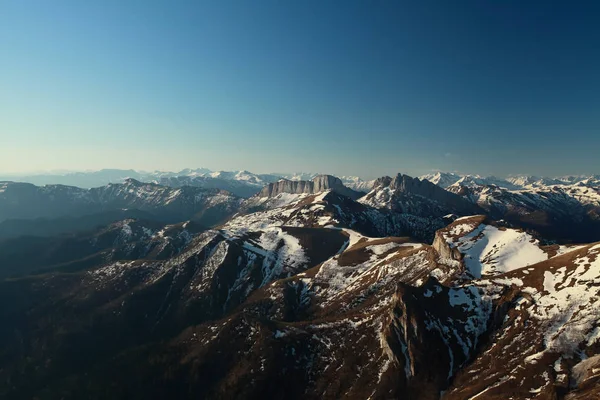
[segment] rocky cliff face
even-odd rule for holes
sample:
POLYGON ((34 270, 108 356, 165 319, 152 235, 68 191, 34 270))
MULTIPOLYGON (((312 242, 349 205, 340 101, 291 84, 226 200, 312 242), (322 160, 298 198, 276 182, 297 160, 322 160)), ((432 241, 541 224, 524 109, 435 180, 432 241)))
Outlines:
POLYGON ((358 198, 361 194, 344 186, 342 182, 339 178, 329 175, 319 175, 308 181, 301 180, 299 181, 294 181, 283 179, 275 183, 271 183, 263 188, 258 195, 260 197, 273 197, 282 193, 299 194, 314 194, 328 190, 332 190, 338 193, 354 199, 358 198))
POLYGON ((456 213, 461 215, 478 214, 480 210, 478 206, 455 194, 451 193, 428 181, 401 174, 392 177, 386 176, 376 180, 373 190, 359 201, 377 208, 387 208, 395 211, 422 216, 431 216, 440 217, 449 213, 456 213))
POLYGON ((472 212, 472 206, 461 198, 453 194, 426 180, 422 180, 402 174, 399 174, 390 180, 389 187, 392 189, 401 192, 422 196, 432 200, 447 204, 458 209, 459 210, 472 212))
POLYGON ((456 248, 452 248, 446 240, 441 232, 437 231, 434 237, 434 240, 432 246, 437 252, 440 258, 446 260, 451 260, 461 262, 463 257, 459 250, 456 248))

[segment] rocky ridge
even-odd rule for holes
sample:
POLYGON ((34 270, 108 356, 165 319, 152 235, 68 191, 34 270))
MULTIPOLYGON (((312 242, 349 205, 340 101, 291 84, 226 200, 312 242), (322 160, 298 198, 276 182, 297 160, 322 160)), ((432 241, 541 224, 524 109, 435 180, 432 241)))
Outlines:
POLYGON ((453 193, 447 191, 428 181, 410 177, 401 173, 393 177, 383 177, 376 180, 373 190, 359 200, 362 203, 378 208, 385 208, 400 212, 423 216, 428 215, 436 217, 440 217, 447 214, 454 213, 461 215, 465 215, 478 213, 479 207, 453 193))
POLYGON ((328 190, 332 190, 350 198, 355 199, 362 195, 360 193, 346 187, 339 178, 329 175, 318 175, 309 181, 299 180, 295 181, 284 179, 280 180, 277 182, 268 184, 258 193, 257 197, 274 197, 282 193, 297 194, 316 194, 328 190))
POLYGON ((7 182, 0 182, 0 221, 10 218, 52 218, 87 215, 109 210, 134 209, 150 212, 160 219, 170 221, 180 221, 194 218, 209 226, 223 221, 236 212, 242 200, 229 192, 217 189, 206 189, 190 186, 175 188, 149 183, 143 183, 133 179, 126 179, 124 183, 112 184, 97 188, 85 189, 70 186, 56 185, 37 186, 25 183, 7 182))
MULTIPOLYGON (((501 398, 511 392, 514 398, 550 399, 566 395, 576 398, 594 393, 598 377, 593 366, 598 353, 597 333, 600 328, 595 302, 600 295, 596 283, 600 278, 599 245, 545 247, 523 231, 492 225, 482 216, 463 217, 437 232, 433 247, 401 237, 370 237, 348 228, 313 226, 310 218, 291 227, 262 215, 252 225, 233 220, 217 229, 192 234, 169 256, 131 260, 132 253, 87 266, 67 274, 48 274, 0 282, 0 298, 14 305, 0 311, 0 338, 11 350, 3 352, 6 367, 0 371, 1 380, 12 382, 0 394, 14 398, 45 397, 76 398, 82 387, 89 388, 91 398, 119 397, 123 392, 127 398, 186 398, 190 393, 205 398, 243 397, 296 398, 396 398, 402 396, 428 399, 501 398), (50 357, 54 362, 25 376, 20 373, 50 357), (41 328, 35 332, 24 329, 34 321, 41 328), (36 300, 45 296, 52 308, 36 300), (17 339, 27 346, 11 345, 17 339)), ((125 236, 115 246, 166 235, 169 230, 150 228, 128 221, 109 230, 125 236)), ((303 199, 308 207, 319 209, 333 192, 320 197, 309 195, 303 199)), ((278 212, 289 213, 288 205, 278 212)))

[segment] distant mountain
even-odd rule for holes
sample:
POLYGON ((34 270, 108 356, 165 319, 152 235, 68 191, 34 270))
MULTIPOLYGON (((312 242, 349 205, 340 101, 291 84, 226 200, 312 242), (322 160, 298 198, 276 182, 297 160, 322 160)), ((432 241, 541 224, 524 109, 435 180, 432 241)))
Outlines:
POLYGON ((425 179, 443 188, 445 188, 455 183, 462 178, 462 176, 454 173, 441 172, 437 172, 431 174, 423 175, 418 178, 422 180, 425 179))
POLYGON ((66 216, 54 218, 39 218, 31 219, 27 218, 15 219, 6 219, 0 223, 0 239, 23 236, 52 236, 89 231, 102 226, 118 221, 126 219, 138 219, 151 220, 155 217, 147 212, 134 209, 116 209, 80 216, 66 216))
POLYGON ((345 186, 356 191, 367 193, 372 190, 376 181, 375 179, 371 180, 363 180, 362 178, 354 176, 341 176, 340 179, 345 186))
POLYGON ((295 181, 284 179, 279 180, 276 182, 270 183, 261 190, 258 194, 259 197, 274 197, 281 193, 296 194, 316 194, 324 191, 331 190, 353 199, 359 198, 362 193, 347 188, 339 178, 329 175, 318 175, 308 181, 300 180, 295 181))
POLYGON ((296 172, 294 173, 274 173, 272 174, 278 176, 281 178, 294 181, 303 180, 307 181, 312 179, 318 175, 320 175, 319 173, 301 172, 296 172))
POLYGON ((266 185, 279 179, 280 178, 268 175, 248 175, 232 174, 214 173, 209 176, 204 175, 198 176, 176 176, 162 177, 153 181, 158 184, 172 187, 193 186, 208 189, 218 189, 228 191, 240 197, 249 197, 255 194, 259 191, 266 185))
POLYGON ((581 184, 579 183, 585 184, 600 185, 600 175, 580 175, 578 176, 564 176, 556 178, 557 180, 562 182, 565 184, 581 184))
POLYGON ((442 188, 446 188, 455 184, 460 186, 471 187, 487 185, 492 185, 511 190, 538 188, 556 185, 573 185, 577 184, 600 187, 600 175, 580 176, 570 176, 553 178, 523 175, 514 175, 504 179, 492 176, 485 177, 478 175, 463 175, 452 173, 439 172, 420 176, 419 179, 426 179, 442 188))
POLYGON ((0 182, 0 221, 11 219, 57 218, 67 216, 76 217, 106 211, 124 209, 135 209, 148 212, 159 219, 167 221, 179 221, 189 219, 194 219, 208 226, 221 222, 237 210, 241 202, 240 198, 228 192, 216 189, 206 189, 195 187, 172 188, 151 183, 143 183, 133 179, 127 179, 124 183, 112 184, 97 188, 88 189, 59 185, 36 186, 31 184, 10 182, 0 182))
MULTIPOLYGON (((461 185, 460 181, 446 188, 451 192, 461 196, 482 208, 486 214, 495 219, 503 219, 527 228, 537 230, 548 238, 564 241, 582 242, 600 240, 600 186, 586 186, 583 182, 567 185, 531 185, 526 189, 511 190, 493 185, 479 184, 461 185)), ((529 180, 535 182, 540 182, 540 180, 529 180)))
POLYGON ((515 190, 520 188, 520 187, 506 180, 492 176, 488 177, 483 177, 476 175, 467 175, 463 176, 457 181, 450 186, 474 187, 483 186, 481 185, 495 186, 511 190, 515 190))
MULTIPOLYGON (((84 188, 90 188, 104 186, 110 183, 121 183, 130 178, 143 182, 149 182, 173 187, 190 186, 203 187, 201 188, 227 190, 241 197, 249 197, 255 194, 265 186, 281 179, 296 181, 309 181, 321 174, 300 172, 294 173, 255 174, 246 170, 234 171, 212 171, 205 168, 191 169, 187 168, 177 172, 156 171, 152 172, 142 172, 130 170, 107 169, 91 172, 78 172, 62 174, 54 174, 23 176, 15 176, 3 179, 40 185, 59 184, 84 188)), ((366 181, 358 177, 341 177, 343 183, 348 187, 356 191, 367 192, 372 188, 374 180, 366 181)))
POLYGON ((0 177, 0 181, 15 181, 34 184, 39 186, 48 185, 57 185, 74 186, 82 188, 88 188, 104 186, 110 183, 120 183, 129 178, 140 180, 144 180, 144 173, 133 170, 107 169, 103 169, 98 171, 80 172, 73 172, 61 174, 46 174, 0 177))
POLYGON ((193 186, 209 189, 217 189, 226 190, 242 197, 249 197, 255 194, 263 187, 282 178, 287 178, 293 180, 300 180, 306 177, 312 178, 318 174, 255 174, 245 170, 237 171, 212 171, 205 168, 191 169, 187 168, 177 172, 167 172, 163 171, 145 172, 130 170, 107 169, 90 172, 77 172, 62 174, 54 174, 5 177, 0 179, 29 183, 37 185, 54 185, 58 184, 83 188, 91 188, 104 186, 110 183, 122 183, 128 179, 134 179, 141 182, 155 183, 172 187, 193 186))
POLYGON ((449 214, 469 215, 479 213, 479 207, 459 196, 447 191, 425 179, 413 178, 399 173, 394 178, 388 177, 379 178, 375 183, 373 190, 360 199, 361 203, 377 208, 385 208, 393 211, 420 216, 439 217, 449 214))
POLYGON ((521 182, 517 178, 514 182, 509 179, 507 180, 495 177, 494 176, 484 177, 477 175, 461 175, 453 173, 438 172, 433 174, 424 175, 420 177, 421 180, 425 179, 443 188, 446 188, 452 185, 466 186, 493 185, 510 189, 516 189, 520 187, 516 182, 521 182))
POLYGON ((534 176, 514 176, 506 179, 513 184, 518 188, 525 188, 542 187, 556 185, 563 185, 568 182, 557 179, 540 177, 534 176))
MULTIPOLYGON (((205 168, 192 169, 188 168, 176 172, 162 171, 147 172, 131 170, 105 169, 98 171, 45 174, 21 176, 0 176, 0 180, 30 183, 37 185, 59 184, 84 188, 88 188, 104 186, 110 183, 121 183, 130 178, 143 182, 157 183, 177 187, 186 185, 227 190, 243 197, 250 197, 263 187, 280 179, 298 181, 302 180, 308 181, 321 174, 304 172, 284 173, 256 174, 245 170, 235 171, 215 171, 205 168)), ((600 175, 580 176, 569 176, 552 178, 521 175, 510 176, 506 179, 476 175, 464 175, 446 172, 437 172, 420 176, 421 180, 426 179, 440 187, 445 188, 460 181, 462 186, 483 185, 493 185, 512 190, 555 185, 569 185, 581 183, 585 185, 600 185, 600 175)), ((356 176, 339 176, 345 186, 354 190, 368 193, 373 187, 375 180, 365 180, 356 176)))

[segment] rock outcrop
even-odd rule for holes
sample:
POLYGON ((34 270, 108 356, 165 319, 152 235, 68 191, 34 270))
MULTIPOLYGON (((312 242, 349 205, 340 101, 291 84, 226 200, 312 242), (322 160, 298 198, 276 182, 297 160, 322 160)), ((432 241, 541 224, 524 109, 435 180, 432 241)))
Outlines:
POLYGON ((285 179, 280 180, 274 183, 270 183, 261 190, 258 195, 260 197, 273 197, 282 193, 299 194, 313 194, 322 192, 327 190, 331 190, 355 200, 363 194, 346 187, 339 178, 329 175, 319 175, 308 181, 301 180, 297 181, 293 181, 285 179))
POLYGON ((445 239, 443 234, 441 231, 437 231, 434 237, 434 240, 432 246, 437 252, 441 260, 451 260, 461 262, 463 257, 459 250, 455 247, 451 247, 445 239))

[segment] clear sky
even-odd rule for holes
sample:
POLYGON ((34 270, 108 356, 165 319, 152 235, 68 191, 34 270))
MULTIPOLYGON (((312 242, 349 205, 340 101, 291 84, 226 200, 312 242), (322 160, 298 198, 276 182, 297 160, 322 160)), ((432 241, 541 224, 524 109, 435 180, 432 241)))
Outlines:
POLYGON ((56 1, 4 0, 0 2, 0 173, 37 170, 121 168, 174 170, 202 166, 214 169, 246 169, 256 172, 305 170, 370 177, 401 172, 416 174, 439 170, 502 175, 520 173, 548 175, 600 173, 600 1, 487 0, 385 1, 318 0, 156 1, 148 0, 56 1))

